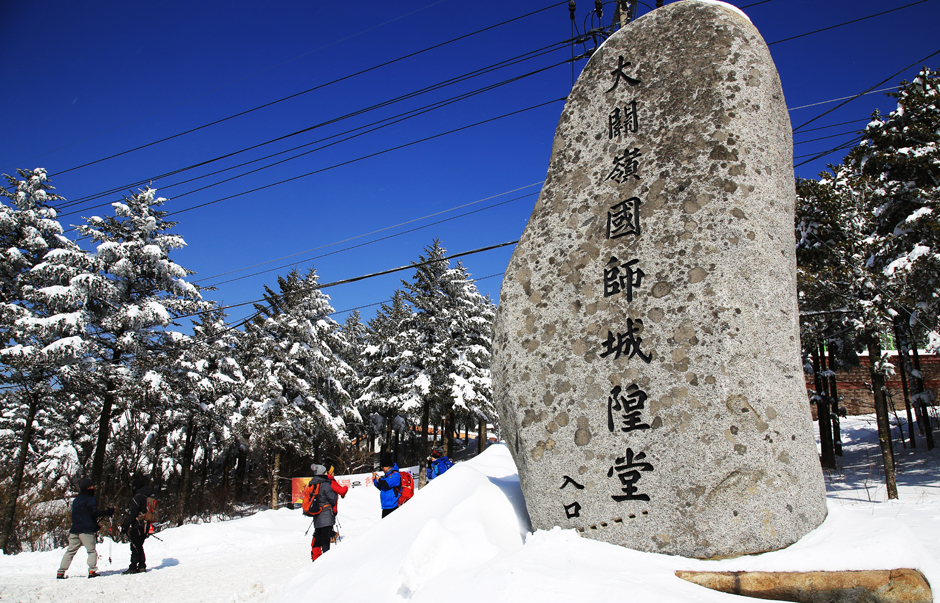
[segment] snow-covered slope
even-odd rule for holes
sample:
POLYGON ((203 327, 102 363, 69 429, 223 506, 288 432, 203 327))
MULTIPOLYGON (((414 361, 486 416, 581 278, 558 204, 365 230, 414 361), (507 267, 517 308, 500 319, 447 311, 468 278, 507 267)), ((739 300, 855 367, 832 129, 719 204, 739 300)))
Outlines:
POLYGON ((103 577, 87 581, 82 551, 73 561, 69 580, 57 581, 53 578, 63 551, 0 557, 0 601, 63 601, 107 603, 140 600, 156 603, 342 601, 346 603, 499 601, 632 601, 666 603, 695 601, 732 603, 743 599, 697 587, 673 576, 677 569, 794 571, 912 567, 920 569, 936 587, 940 583, 940 454, 898 450, 900 501, 884 502, 884 485, 868 460, 879 461, 872 418, 859 416, 842 422, 847 445, 844 466, 829 483, 829 516, 825 524, 788 549, 762 555, 710 562, 637 552, 579 537, 574 531, 530 532, 515 467, 506 448, 495 445, 477 459, 462 463, 417 493, 411 502, 381 521, 376 489, 366 486, 354 488, 340 504, 341 542, 312 565, 309 560, 309 536, 302 535, 309 523, 295 510, 266 511, 244 519, 205 525, 190 525, 161 532, 164 542, 146 541, 150 573, 132 576, 115 575, 125 568, 130 554, 126 545, 110 544, 113 563, 108 564, 109 541, 98 545, 103 577))

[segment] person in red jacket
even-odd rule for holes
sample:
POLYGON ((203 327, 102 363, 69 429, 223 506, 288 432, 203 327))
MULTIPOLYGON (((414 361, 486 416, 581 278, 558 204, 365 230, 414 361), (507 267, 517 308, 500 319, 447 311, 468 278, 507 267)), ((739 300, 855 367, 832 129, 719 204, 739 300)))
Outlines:
MULTIPOLYGON (((349 486, 343 486, 336 481, 334 474, 334 467, 330 466, 327 475, 330 481, 331 488, 340 498, 344 498, 349 489, 349 486)), ((338 530, 334 529, 332 540, 335 543, 339 538, 338 530)), ((333 507, 334 516, 337 516, 338 512, 338 498, 336 503, 333 507)))

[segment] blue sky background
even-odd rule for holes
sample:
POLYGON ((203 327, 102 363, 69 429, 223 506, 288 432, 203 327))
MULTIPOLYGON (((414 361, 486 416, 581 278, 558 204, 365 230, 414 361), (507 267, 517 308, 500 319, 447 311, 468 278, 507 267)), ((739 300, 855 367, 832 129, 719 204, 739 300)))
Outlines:
MULTIPOLYGON (((81 223, 82 216, 109 215, 119 193, 82 201, 87 197, 152 179, 189 246, 173 258, 196 273, 192 280, 219 288, 205 295, 226 305, 256 300, 291 267, 316 267, 323 284, 408 264, 437 236, 452 254, 515 240, 522 234, 547 168, 554 130, 572 80, 569 45, 504 69, 336 122, 175 175, 156 177, 310 127, 520 55, 561 43, 572 36, 567 4, 537 0, 497 1, 419 0, 385 3, 213 0, 159 0, 145 3, 108 0, 6 0, 0 3, 0 113, 3 117, 0 172, 13 174, 16 168, 46 167, 58 192, 68 200, 59 213, 64 225, 81 223), (540 73, 267 169, 259 167, 317 147, 323 143, 187 183, 183 181, 303 145, 540 69, 540 73), (85 167, 74 168, 319 86, 323 87, 196 132, 85 167), (532 15, 342 81, 326 83, 534 11, 532 15), (516 115, 385 153, 388 149, 520 110, 516 115), (194 190, 237 175, 242 177, 201 190, 194 190), (274 183, 319 171, 283 184, 274 183)), ((839 104, 830 100, 855 95, 888 78, 882 89, 913 78, 922 64, 940 68, 940 42, 940 0, 918 2, 862 0, 758 0, 738 2, 771 46, 795 128, 839 104), (886 11, 892 12, 794 39, 790 38, 886 11)), ((850 140, 875 109, 892 111, 895 101, 879 92, 859 98, 806 126, 794 137, 796 164, 850 140)), ((359 307, 366 320, 411 271, 327 289, 338 311, 359 307)), ((512 245, 462 259, 482 290, 496 300, 512 245)), ((795 168, 797 176, 810 177, 844 157, 844 150, 795 168)), ((581 30, 594 1, 578 0, 576 23, 581 30)), ((251 314, 251 305, 229 310, 232 322, 251 314)))

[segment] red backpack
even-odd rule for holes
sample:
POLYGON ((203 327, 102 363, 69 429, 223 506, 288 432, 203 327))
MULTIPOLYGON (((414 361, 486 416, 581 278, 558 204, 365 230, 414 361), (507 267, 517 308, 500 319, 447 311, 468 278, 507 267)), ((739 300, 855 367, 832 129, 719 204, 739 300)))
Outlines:
POLYGON ((330 503, 318 502, 321 482, 314 483, 309 483, 303 492, 302 499, 302 509, 304 515, 314 517, 320 513, 324 507, 328 507, 330 503))
POLYGON ((414 482, 412 474, 409 472, 399 472, 401 484, 400 489, 400 493, 398 502, 399 506, 410 499, 414 496, 414 482))

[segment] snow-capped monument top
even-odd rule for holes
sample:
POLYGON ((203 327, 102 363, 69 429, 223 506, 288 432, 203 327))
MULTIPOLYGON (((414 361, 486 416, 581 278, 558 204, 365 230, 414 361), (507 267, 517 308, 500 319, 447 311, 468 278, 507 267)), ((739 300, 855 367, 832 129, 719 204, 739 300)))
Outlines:
POLYGON ((494 388, 504 434, 515 458, 534 528, 576 528, 586 536, 640 550, 705 558, 753 553, 785 547, 819 525, 826 516, 825 496, 800 362, 793 227, 794 202, 791 127, 776 69, 763 38, 746 18, 718 4, 684 0, 653 11, 612 36, 591 59, 570 94, 558 126, 545 185, 503 281, 496 326, 494 388))

